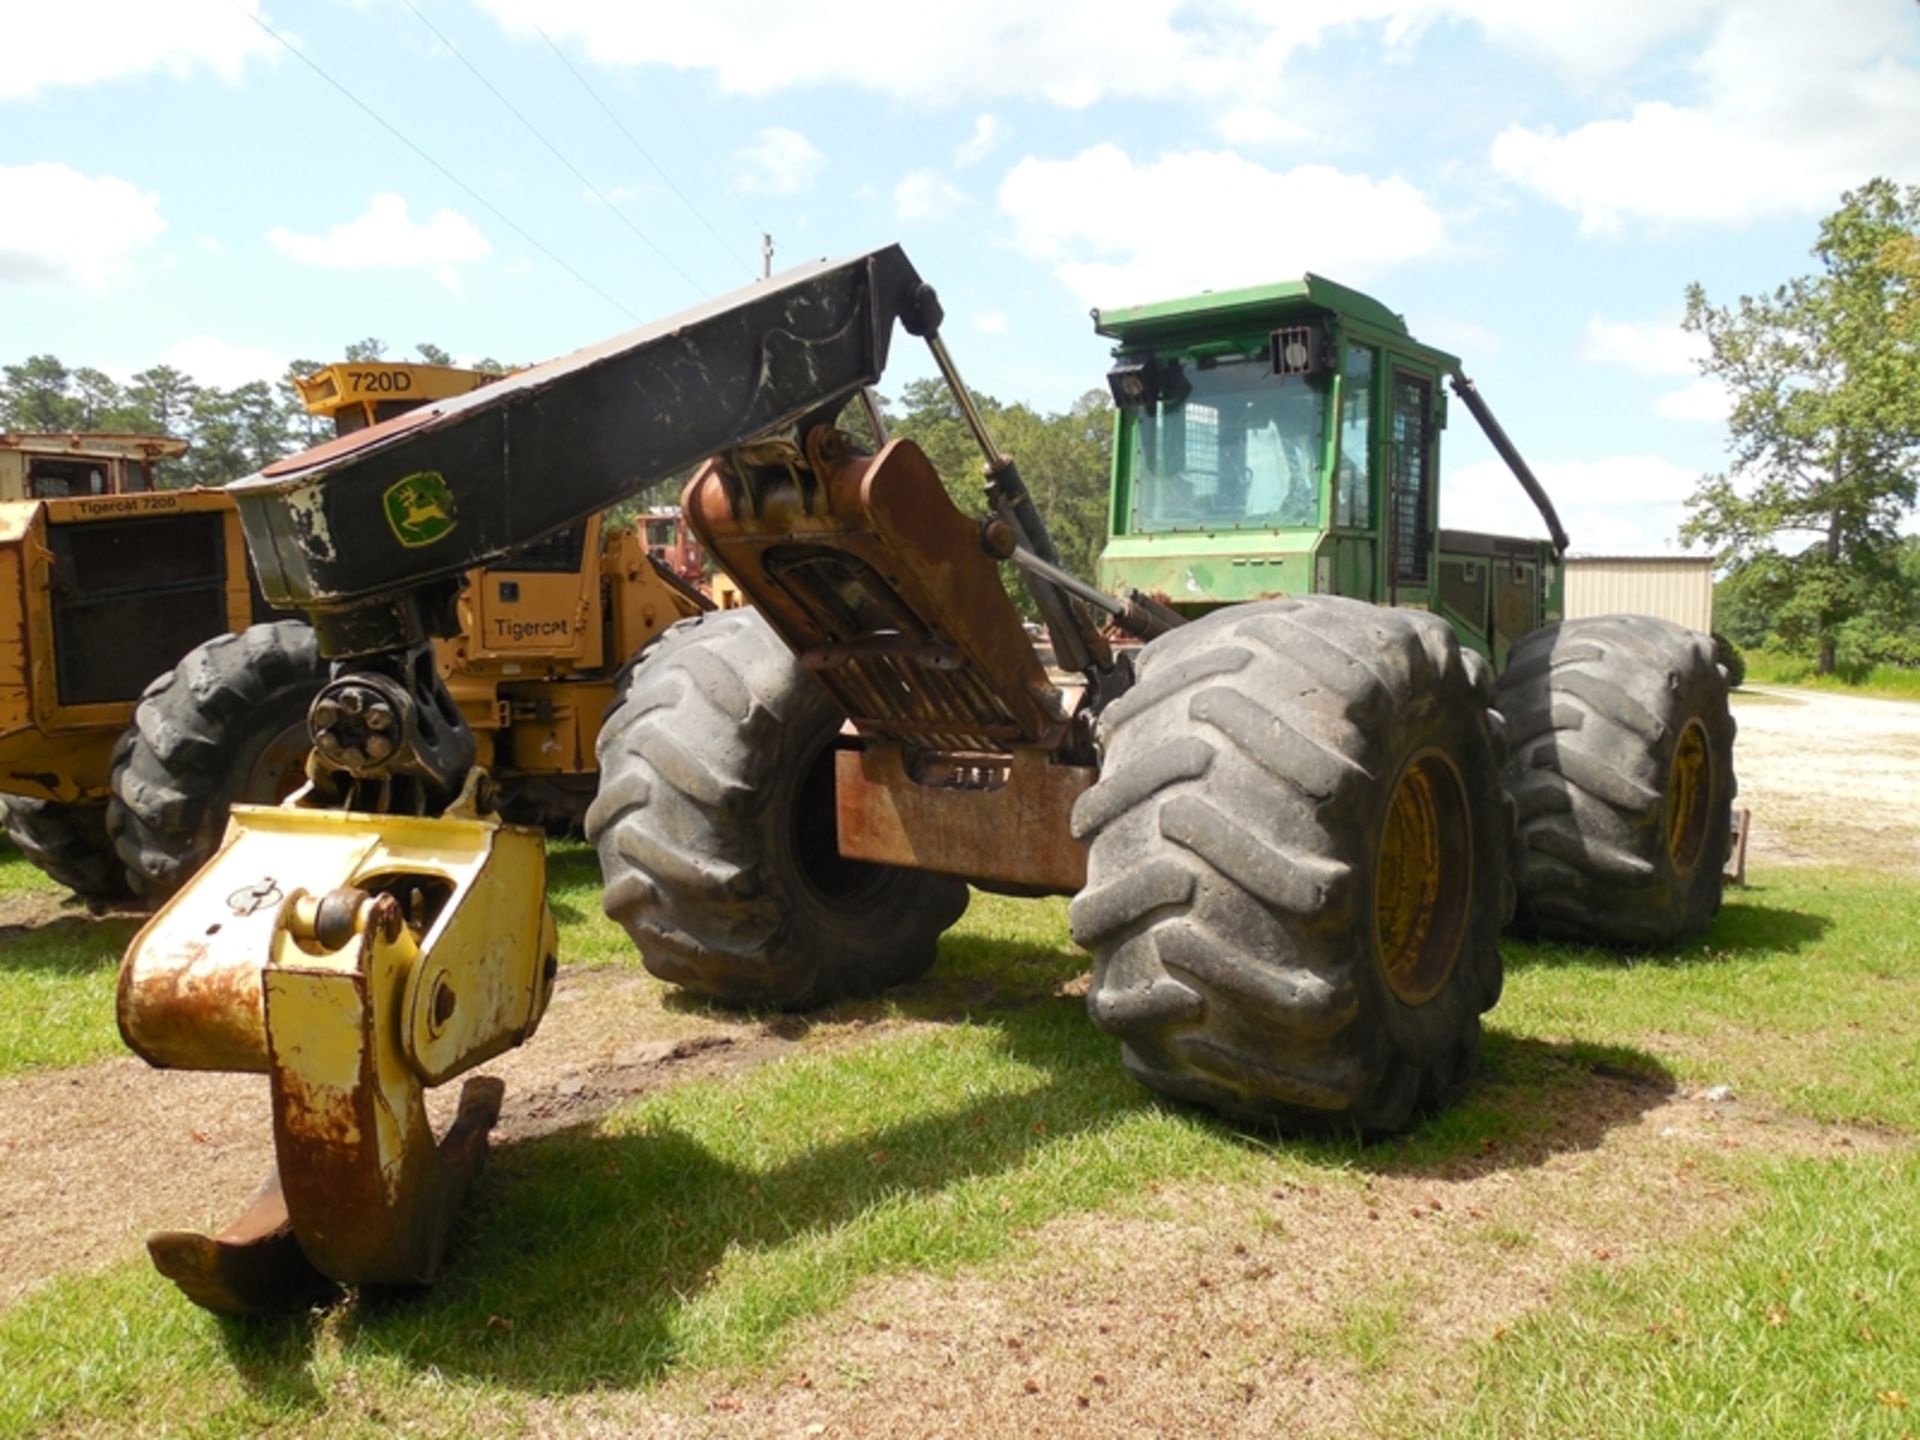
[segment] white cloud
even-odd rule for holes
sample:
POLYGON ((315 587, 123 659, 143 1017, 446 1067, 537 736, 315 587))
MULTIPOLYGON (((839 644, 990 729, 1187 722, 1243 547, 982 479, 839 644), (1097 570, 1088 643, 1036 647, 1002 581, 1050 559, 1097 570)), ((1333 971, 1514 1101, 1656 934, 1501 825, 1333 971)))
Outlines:
POLYGON ((168 0, 64 0, 57 4, 13 4, 5 7, 5 64, 0 66, 0 100, 26 99, 56 87, 95 84, 162 70, 179 80, 203 66, 229 82, 238 82, 248 62, 275 54, 277 44, 247 17, 259 13, 258 0, 168 0))
POLYGON ((897 0, 889 9, 884 63, 852 66, 795 65, 792 56, 814 53, 820 35, 862 34, 872 23, 872 7, 859 0, 714 0, 698 6, 659 7, 590 0, 478 0, 513 36, 540 45, 537 29, 580 45, 596 63, 631 66, 655 64, 712 72, 723 90, 759 96, 806 85, 858 86, 913 103, 974 98, 1042 99, 1072 109, 1115 98, 1184 99, 1216 104, 1225 95, 1249 111, 1225 137, 1233 143, 1252 143, 1253 109, 1278 104, 1287 93, 1287 62, 1337 32, 1365 31, 1395 54, 1409 55, 1429 29, 1444 24, 1473 26, 1497 44, 1588 79, 1618 71, 1725 5, 1726 0, 1348 0, 1319 5, 1271 0, 1061 0, 1037 6, 1030 0, 897 0))
POLYGON ((1008 333, 1010 327, 1008 318, 1004 311, 995 308, 974 313, 973 326, 979 332, 998 335, 1008 333))
POLYGON ((903 222, 937 222, 947 219, 969 201, 969 197, 957 187, 932 170, 917 170, 907 175, 895 186, 892 196, 894 218, 903 222))
POLYGON ((431 270, 452 289, 459 289, 457 266, 485 258, 493 252, 489 240, 470 220, 452 209, 439 209, 422 223, 411 219, 405 200, 395 193, 375 194, 365 214, 333 226, 323 235, 305 235, 277 226, 268 233, 268 240, 277 250, 302 263, 329 268, 417 268, 431 270))
POLYGON ((1389 45, 1407 49, 1436 23, 1465 23, 1477 27, 1494 43, 1539 57, 1585 81, 1624 69, 1660 45, 1697 27, 1705 17, 1726 7, 1724 0, 1507 0, 1410 0, 1371 7, 1383 18, 1383 33, 1389 45))
POLYGON ((1272 145, 1281 141, 1310 139, 1313 132, 1306 127, 1285 118, 1271 108, 1258 105, 1243 105, 1226 112, 1215 120, 1214 129, 1228 144, 1254 146, 1272 145))
POLYGON ((964 6, 905 0, 888 10, 884 63, 848 66, 795 65, 793 56, 816 53, 821 35, 861 34, 872 27, 872 8, 860 0, 820 0, 781 5, 768 0, 711 0, 699 6, 669 7, 607 4, 602 0, 479 0, 513 33, 538 44, 535 24, 552 36, 578 41, 596 62, 618 65, 660 64, 714 71, 723 90, 759 95, 806 83, 855 84, 909 101, 968 96, 1041 96, 1077 109, 1107 96, 1224 93, 1229 74, 1243 67, 1237 47, 1218 32, 1271 28, 1235 6, 1203 27, 1174 25, 1177 0, 1063 0, 1038 7, 1029 0, 980 0, 964 6))
POLYGON ((200 335, 179 341, 160 354, 159 362, 172 366, 191 376, 196 382, 224 389, 231 389, 255 380, 276 381, 285 373, 291 357, 270 349, 231 343, 211 336, 200 335))
POLYGON ((1677 321, 1663 319, 1648 321, 1618 321, 1596 316, 1589 319, 1579 350, 1582 359, 1592 362, 1622 366, 1644 376, 1663 377, 1698 375, 1699 362, 1709 353, 1704 338, 1685 331, 1677 321))
POLYGON ((977 163, 1012 135, 1011 127, 991 113, 983 113, 976 116, 973 134, 954 150, 953 159, 955 166, 963 168, 977 163))
POLYGON ((1347 281, 1362 280, 1411 259, 1440 251, 1446 244, 1445 222, 1416 187, 1397 176, 1378 181, 1313 163, 1278 172, 1230 152, 1186 151, 1141 164, 1112 144, 1102 144, 1063 162, 1026 157, 1009 172, 999 192, 1000 207, 1014 221, 1016 242, 1027 252, 1052 264, 1057 276, 1082 299, 1109 307, 1289 278, 1315 268, 1347 281), (1197 195, 1233 196, 1231 222, 1197 225, 1182 199, 1197 195), (1116 205, 1117 196, 1132 197, 1134 204, 1116 205))
POLYGON ((0 282, 29 285, 73 282, 98 290, 124 272, 133 255, 164 231, 167 223, 160 217, 158 196, 115 176, 86 176, 63 163, 38 163, 0 168, 0 260, 0 282))
POLYGON ((1911 7, 1892 0, 1858 0, 1842 10, 1797 0, 1749 0, 1723 9, 1693 69, 1696 95, 1688 105, 1661 100, 1637 104, 1623 117, 1595 121, 1563 134, 1549 128, 1509 127, 1492 142, 1491 163, 1505 176, 1579 215, 1584 233, 1615 234, 1631 224, 1740 223, 1776 215, 1816 213, 1832 207, 1841 192, 1876 173, 1911 174, 1920 159, 1920 35, 1913 25, 1911 7))
MULTIPOLYGON (((1657 455, 1621 455, 1593 461, 1551 461, 1533 466, 1573 542, 1573 553, 1683 553, 1676 538, 1687 500, 1700 476, 1657 455)), ((1449 527, 1505 534, 1545 535, 1540 516, 1503 462, 1490 460, 1448 471, 1442 478, 1441 511, 1449 527)))
POLYGON ((1442 313, 1424 314, 1419 318, 1419 336, 1425 341, 1460 358, 1470 368, 1478 357, 1488 356, 1500 348, 1500 337, 1488 327, 1467 318, 1442 313))
POLYGON ((1730 396, 1721 381, 1700 375, 1700 364, 1709 353, 1705 337, 1687 332, 1675 320, 1617 321, 1595 316, 1589 320, 1580 347, 1580 357, 1591 362, 1619 366, 1649 378, 1665 379, 1693 377, 1687 386, 1661 394, 1654 402, 1655 413, 1667 418, 1715 423, 1724 422, 1731 410, 1730 396))
POLYGON ((1668 418, 1716 423, 1725 422, 1733 412, 1732 396, 1719 380, 1703 377, 1680 389, 1663 394, 1655 402, 1655 413, 1668 418))
POLYGON ((734 158, 742 163, 743 168, 736 178, 736 188, 743 192, 782 196, 792 195, 809 186, 824 164, 824 155, 802 134, 781 126, 769 126, 762 129, 757 143, 734 151, 734 158))

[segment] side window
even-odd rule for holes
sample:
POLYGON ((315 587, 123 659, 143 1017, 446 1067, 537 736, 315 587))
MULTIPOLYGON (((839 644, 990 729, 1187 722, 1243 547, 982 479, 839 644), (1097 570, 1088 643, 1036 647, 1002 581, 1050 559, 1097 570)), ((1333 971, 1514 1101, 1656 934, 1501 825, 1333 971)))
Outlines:
POLYGON ((1429 517, 1431 510, 1431 383, 1421 376, 1396 373, 1391 393, 1391 435, 1397 453, 1391 508, 1394 577, 1411 584, 1426 584, 1429 578, 1428 563, 1431 540, 1429 517))
POLYGON ((1339 460, 1336 479, 1334 526, 1361 529, 1371 527, 1371 468, 1372 450, 1371 423, 1374 365, 1374 353, 1368 348, 1348 345, 1342 371, 1342 397, 1340 415, 1339 460))

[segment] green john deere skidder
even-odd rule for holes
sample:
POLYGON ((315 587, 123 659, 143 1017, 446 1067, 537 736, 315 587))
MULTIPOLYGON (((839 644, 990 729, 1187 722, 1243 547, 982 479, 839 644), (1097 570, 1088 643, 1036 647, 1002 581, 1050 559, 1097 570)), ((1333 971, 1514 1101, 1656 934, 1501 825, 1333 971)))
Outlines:
POLYGON ((1564 533, 1548 499, 1453 357, 1413 340, 1401 318, 1366 296, 1311 275, 1301 281, 1095 314, 1116 345, 1110 383, 1119 408, 1102 591, 1063 574, 1013 463, 998 452, 935 335, 934 351, 985 455, 990 519, 979 525, 949 505, 923 456, 903 441, 865 458, 828 425, 723 453, 686 491, 689 520, 758 609, 691 620, 669 634, 602 735, 602 794, 588 821, 607 875, 606 902, 659 975, 721 1000, 795 1007, 905 980, 925 970, 972 884, 1024 893, 1072 892, 1072 933, 1096 958, 1089 1009, 1147 1085, 1246 1119, 1394 1130, 1439 1101, 1477 1055, 1480 1017, 1501 991, 1500 931, 1512 916, 1537 933, 1610 943, 1659 944, 1699 931, 1717 909, 1734 784, 1726 687, 1707 638, 1646 616, 1559 622, 1564 533), (1540 508, 1550 542, 1441 529, 1437 482, 1449 384, 1540 508), (1056 668, 1046 671, 1023 640, 992 562, 1020 565, 1047 622, 1056 668))
POLYGON ((502 1100, 499 1080, 468 1078, 456 1123, 436 1143, 421 1096, 532 1036, 560 971, 538 832, 505 824, 477 742, 434 661, 433 637, 454 633, 460 577, 709 456, 682 496, 687 521, 757 608, 698 614, 648 647, 598 738, 599 786, 586 822, 605 871, 605 901, 656 974, 723 1001, 800 1007, 914 978, 967 903, 968 887, 1072 895, 1072 930, 1095 957, 1089 1009, 1148 1085, 1249 1121, 1390 1132, 1442 1098, 1472 1062, 1502 979, 1498 937, 1511 912, 1543 932, 1651 944, 1698 930, 1717 904, 1733 784, 1726 688, 1706 639, 1648 619, 1555 623, 1563 536, 1543 496, 1450 357, 1421 345, 1381 306, 1319 279, 1101 315, 1119 407, 1106 592, 1064 572, 1015 463, 995 447, 940 338, 940 302, 896 246, 804 266, 696 309, 342 438, 231 486, 266 599, 307 613, 330 674, 314 706, 310 784, 280 808, 236 806, 222 847, 134 940, 117 989, 122 1035, 156 1066, 264 1071, 271 1077, 277 1172, 227 1230, 153 1236, 155 1261, 201 1304, 238 1311, 300 1302, 320 1283, 428 1283, 502 1100), (896 325, 925 340, 986 455, 986 517, 957 510, 923 452, 902 438, 868 453, 836 421, 883 374, 896 325), (1552 544, 1441 531, 1435 480, 1447 382, 1542 504, 1552 544), (1001 580, 1017 565, 1049 632, 1044 664, 1001 580), (394 497, 431 500, 437 524, 418 530, 394 497))

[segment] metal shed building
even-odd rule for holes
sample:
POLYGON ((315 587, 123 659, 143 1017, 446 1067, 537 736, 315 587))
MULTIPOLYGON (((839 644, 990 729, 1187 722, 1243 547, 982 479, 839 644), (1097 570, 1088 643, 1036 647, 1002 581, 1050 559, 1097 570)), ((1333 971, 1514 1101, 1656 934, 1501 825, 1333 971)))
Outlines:
POLYGON ((1700 632, 1712 631, 1713 589, 1713 558, 1689 556, 1569 556, 1565 563, 1565 616, 1569 619, 1608 614, 1646 614, 1666 618, 1700 632))

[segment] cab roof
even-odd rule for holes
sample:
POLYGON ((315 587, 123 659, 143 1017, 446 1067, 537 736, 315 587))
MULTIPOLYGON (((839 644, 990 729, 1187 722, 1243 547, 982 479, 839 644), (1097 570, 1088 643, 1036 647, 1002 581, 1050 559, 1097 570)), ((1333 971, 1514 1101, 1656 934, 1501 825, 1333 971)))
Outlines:
POLYGON ((1188 334, 1198 329, 1249 329, 1278 324, 1307 308, 1327 310, 1360 324, 1396 336, 1409 336, 1404 318, 1367 295, 1309 272, 1300 279, 1120 308, 1094 310, 1096 333, 1127 343, 1148 342, 1188 334))
POLYGON ((189 448, 189 441, 174 437, 135 432, 41 432, 0 432, 0 450, 46 457, 101 459, 121 458, 172 459, 184 455, 189 448))

